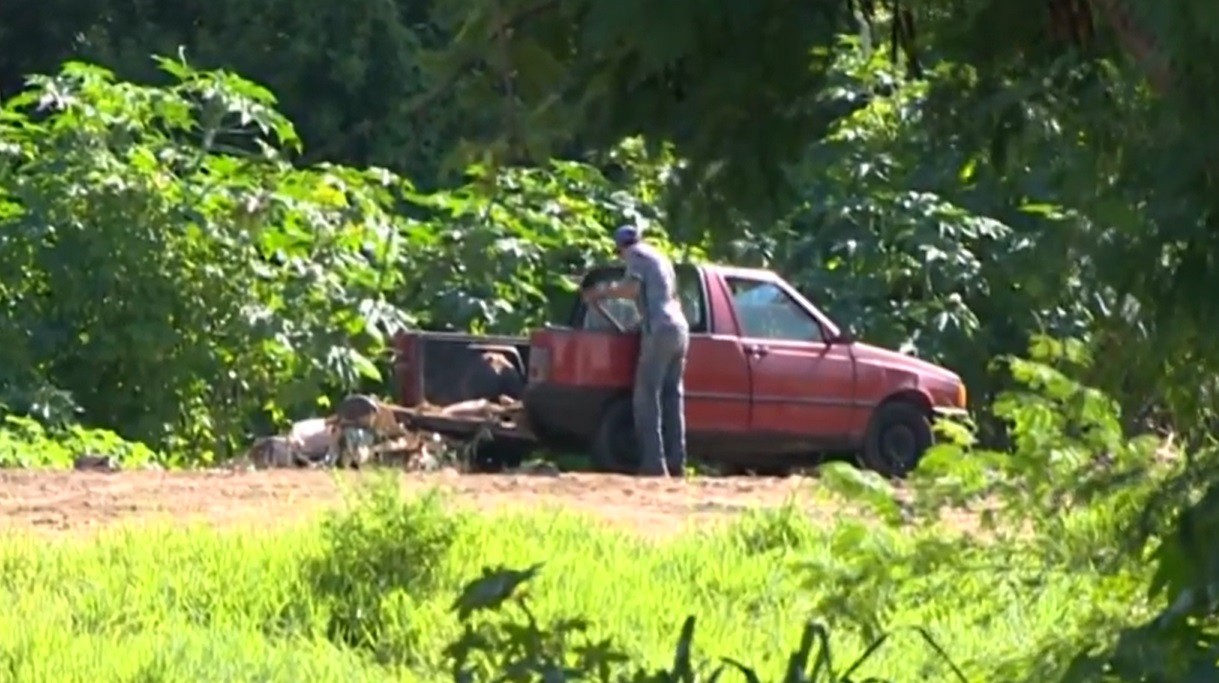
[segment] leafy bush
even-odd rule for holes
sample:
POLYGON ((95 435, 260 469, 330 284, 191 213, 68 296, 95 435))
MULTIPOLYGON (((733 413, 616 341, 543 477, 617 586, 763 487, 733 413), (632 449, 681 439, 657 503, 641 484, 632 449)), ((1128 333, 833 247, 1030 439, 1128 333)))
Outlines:
POLYGON ((606 156, 605 165, 616 170, 609 176, 590 164, 557 160, 539 168, 470 168, 468 185, 428 195, 411 194, 411 212, 425 217, 403 228, 404 246, 398 265, 408 276, 393 300, 414 313, 425 327, 519 334, 548 322, 566 319, 576 286, 570 277, 583 274, 590 267, 615 259, 611 239, 612 229, 628 221, 645 225, 651 240, 662 249, 696 258, 703 253, 695 248, 681 249, 669 242, 659 215, 657 188, 671 159, 649 155, 638 140, 628 139, 606 156))
POLYGON ((955 429, 956 438, 929 450, 914 480, 918 497, 915 505, 929 511, 948 504, 961 505, 991 503, 986 519, 991 530, 1009 540, 1018 535, 1034 534, 1046 552, 1087 567, 1113 566, 1137 556, 1141 550, 1137 544, 1114 543, 1136 526, 1145 510, 1165 484, 1182 472, 1186 461, 1170 441, 1157 434, 1126 435, 1119 405, 1110 396, 1071 378, 1087 371, 1093 362, 1086 346, 1075 340, 1060 341, 1038 336, 1031 343, 1029 358, 1002 359, 1019 388, 998 395, 992 412, 1007 422, 1011 450, 1006 452, 975 447, 969 434, 955 429))
POLYGON ((793 501, 789 501, 783 506, 775 510, 746 510, 731 528, 734 540, 742 546, 747 553, 755 555, 766 555, 777 551, 788 552, 797 552, 807 549, 811 542, 813 533, 807 518, 793 501))
POLYGON ((541 168, 470 169, 466 186, 426 195, 384 169, 359 170, 329 165, 301 168, 292 163, 301 146, 291 123, 274 109, 275 99, 265 89, 230 73, 197 71, 183 62, 159 58, 157 62, 171 83, 163 88, 123 82, 104 69, 72 61, 55 76, 31 77, 28 89, 3 103, 0 126, 0 398, 9 410, 52 424, 93 424, 205 462, 254 429, 264 430, 340 391, 382 382, 377 361, 392 331, 411 325, 519 334, 564 312, 574 285, 567 277, 611 256, 610 229, 627 219, 651 222, 658 244, 667 245, 654 203, 669 159, 652 157, 637 141, 627 141, 604 159, 615 180, 591 165, 560 161, 541 168))
MULTIPOLYGON (((1007 680, 1040 680, 1075 656, 1067 681, 1095 680, 1107 672, 1124 681, 1169 680, 1143 677, 1152 672, 1183 672, 1188 663, 1213 662, 1212 651, 1196 649, 1207 627, 1184 627, 1185 615, 1212 614, 1197 601, 1209 560, 1209 535, 1197 531, 1211 523, 1205 496, 1193 507, 1205 480, 1164 434, 1126 434, 1119 405, 1109 396, 1072 378, 1087 373, 1092 361, 1085 344, 1035 336, 1028 358, 1002 358, 1017 387, 998 396, 992 412, 1006 421, 1011 448, 1001 451, 980 447, 966 425, 939 423, 944 441, 931 449, 903 492, 873 474, 843 467, 831 468, 820 480, 843 498, 869 506, 898 536, 881 534, 856 521, 838 527, 841 551, 823 556, 809 568, 819 586, 834 582, 818 609, 844 616, 869 638, 889 627, 899 589, 907 600, 913 589, 941 611, 990 602, 1000 593, 1021 601, 1059 572, 1086 573, 1121 591, 1151 581, 1150 602, 1167 596, 1180 608, 1125 632, 1111 650, 1096 655, 1097 634, 1118 632, 1123 620, 1101 616, 1085 630, 1061 633, 1041 644, 1042 660, 1022 658, 998 664, 1007 680), (909 534, 911 528, 937 528, 958 509, 981 512, 982 535, 909 534), (1174 510, 1184 506, 1177 530, 1160 539, 1174 510), (1006 566, 1003 581, 994 583, 994 563, 1006 566), (1154 581, 1147 561, 1149 550, 1158 565, 1154 581)), ((1136 621, 1153 614, 1149 604, 1131 604, 1130 613, 1136 621)))
POLYGON ((381 196, 394 181, 379 174, 338 168, 294 169, 288 155, 300 146, 290 122, 274 111, 272 94, 229 73, 196 71, 182 63, 160 59, 173 84, 163 89, 120 82, 104 69, 71 62, 55 77, 31 77, 29 89, 4 103, 0 129, 0 287, 6 305, 0 311, 3 383, 21 386, 42 381, 69 392, 91 422, 121 428, 125 435, 160 445, 188 444, 209 451, 238 433, 250 411, 269 405, 274 411, 313 398, 325 380, 349 386, 377 371, 367 355, 401 318, 382 296, 402 278, 385 264, 383 248, 393 227, 381 196))
POLYGON ((462 518, 443 510, 441 497, 434 491, 417 500, 404 500, 396 476, 386 475, 354 494, 346 511, 326 517, 323 527, 323 550, 319 556, 307 564, 303 571, 314 600, 329 614, 327 636, 336 643, 369 651, 382 661, 397 662, 415 650, 417 643, 401 640, 417 633, 411 626, 412 606, 436 589, 439 566, 457 537, 462 518))
MULTIPOLYGON (((738 673, 748 683, 760 683, 761 679, 751 667, 734 659, 725 659, 717 666, 695 666, 694 654, 695 616, 690 616, 684 622, 676 644, 672 667, 654 672, 631 665, 629 656, 607 639, 595 640, 588 638, 589 623, 584 619, 563 619, 551 625, 541 625, 528 606, 528 599, 519 589, 542 569, 540 564, 520 571, 502 567, 484 569, 483 576, 467 584, 453 606, 463 626, 463 635, 446 648, 455 682, 496 681, 563 681, 592 680, 623 683, 714 683, 730 672, 738 673), (498 618, 479 618, 480 613, 493 612, 498 618)), ((893 639, 893 633, 880 634, 846 667, 836 666, 828 628, 816 622, 806 624, 797 650, 791 653, 782 683, 849 683, 866 680, 858 678, 858 671, 878 650, 893 639)), ((947 663, 958 681, 966 682, 965 676, 926 630, 917 628, 913 631, 947 663)))
POLYGON ((0 416, 0 467, 41 468, 71 468, 75 459, 83 455, 91 455, 112 458, 120 467, 136 467, 160 460, 156 453, 143 444, 124 440, 112 431, 100 429, 87 429, 75 425, 50 431, 34 419, 12 415, 0 416))

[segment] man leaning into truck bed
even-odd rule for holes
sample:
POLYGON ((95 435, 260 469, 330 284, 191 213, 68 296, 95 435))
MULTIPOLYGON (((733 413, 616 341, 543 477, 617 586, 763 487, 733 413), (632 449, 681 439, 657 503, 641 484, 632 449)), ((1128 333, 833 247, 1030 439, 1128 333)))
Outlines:
POLYGON ((623 298, 635 300, 640 315, 641 335, 640 354, 633 391, 633 414, 641 452, 640 475, 682 477, 686 460, 683 376, 689 344, 689 326, 679 301, 675 271, 670 259, 642 240, 641 229, 626 224, 615 231, 614 238, 619 254, 626 264, 626 278, 614 284, 586 291, 585 298, 589 301, 605 298, 623 298))

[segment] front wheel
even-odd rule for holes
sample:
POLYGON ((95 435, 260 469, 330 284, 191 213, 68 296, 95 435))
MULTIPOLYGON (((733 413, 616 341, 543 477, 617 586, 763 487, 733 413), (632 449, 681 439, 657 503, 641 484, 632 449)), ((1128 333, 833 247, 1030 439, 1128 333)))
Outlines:
POLYGON ((640 465, 638 442, 634 421, 632 403, 627 397, 613 401, 605 410, 593 438, 591 446, 591 456, 594 468, 598 471, 611 473, 634 474, 638 472, 640 465))
POLYGON ((896 401, 880 405, 873 414, 865 438, 863 457, 865 466, 883 475, 891 477, 904 477, 915 468, 925 452, 934 442, 930 418, 925 410, 915 404, 903 401, 896 401))

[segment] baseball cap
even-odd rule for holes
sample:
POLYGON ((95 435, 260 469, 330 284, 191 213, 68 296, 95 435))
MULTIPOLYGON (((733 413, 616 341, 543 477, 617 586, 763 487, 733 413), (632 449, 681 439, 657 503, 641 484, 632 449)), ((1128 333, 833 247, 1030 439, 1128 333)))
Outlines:
POLYGON ((617 228, 614 233, 614 242, 620 248, 624 248, 632 245, 640 241, 641 237, 641 229, 634 225, 627 224, 617 228))

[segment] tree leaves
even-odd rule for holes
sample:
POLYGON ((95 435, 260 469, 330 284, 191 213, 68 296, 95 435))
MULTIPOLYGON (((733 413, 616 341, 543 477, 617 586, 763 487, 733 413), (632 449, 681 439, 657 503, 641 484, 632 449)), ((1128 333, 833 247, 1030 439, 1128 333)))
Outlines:
MULTIPOLYGON (((6 295, 0 308, 0 382, 17 388, 3 396, 10 410, 46 413, 47 422, 82 418, 163 447, 202 451, 223 450, 253 425, 310 409, 321 394, 384 383, 377 361, 394 330, 417 325, 513 333, 565 316, 571 294, 567 277, 611 256, 611 228, 657 215, 656 208, 640 197, 656 197, 672 160, 651 157, 634 141, 612 155, 615 183, 592 166, 560 161, 543 168, 471 169, 471 182, 452 191, 426 194, 384 169, 359 170, 335 165, 295 168, 287 159, 299 146, 292 124, 274 109, 271 93, 230 73, 198 71, 182 60, 161 60, 173 83, 159 88, 120 81, 106 70, 74 62, 54 76, 32 78, 29 91, 5 104, 0 136, 9 142, 0 153, 0 246, 0 288, 6 295), (52 408, 44 396, 62 396, 52 408)), ((663 230, 652 235, 664 247, 663 230)))
POLYGON ((833 44, 838 25, 846 16, 844 2, 829 1, 810 4, 773 0, 763 6, 677 2, 660 7, 644 2, 592 3, 533 4, 522 0, 475 6, 452 0, 438 4, 443 12, 449 4, 465 8, 463 27, 437 57, 438 71, 463 83, 458 105, 471 116, 486 122, 482 149, 493 148, 506 129, 487 120, 502 113, 515 121, 513 130, 544 131, 549 143, 535 147, 554 150, 575 141, 605 149, 625 136, 642 133, 654 141, 674 141, 689 164, 681 172, 689 189, 709 184, 708 197, 722 194, 752 206, 773 196, 783 185, 781 166, 824 130, 823 113, 800 106, 822 81, 827 52, 809 49, 833 44), (548 54, 554 59, 503 62, 504 53, 548 54), (511 18, 511 31, 499 30, 505 17, 511 18))
POLYGON ((396 327, 404 320, 395 311, 357 303, 381 298, 401 280, 362 252, 366 243, 385 243, 390 218, 367 177, 291 168, 278 150, 298 143, 290 123, 270 106, 270 93, 229 73, 196 71, 182 62, 160 61, 178 81, 165 89, 119 82, 106 70, 73 62, 55 77, 32 79, 31 96, 5 104, 4 137, 16 142, 0 162, 0 185, 19 211, 4 218, 3 288, 11 293, 1 326, 18 330, 54 329, 55 334, 14 339, 3 364, 9 379, 27 383, 26 369, 73 395, 91 422, 120 427, 127 435, 163 446, 180 425, 191 424, 191 446, 209 451, 236 436, 252 411, 274 395, 281 409, 313 398, 328 380, 350 387, 378 372, 365 353, 385 336, 366 336, 369 326, 396 327), (262 148, 261 157, 216 153, 217 144, 231 135, 262 148), (301 395, 282 397, 281 385, 297 386, 301 395))

